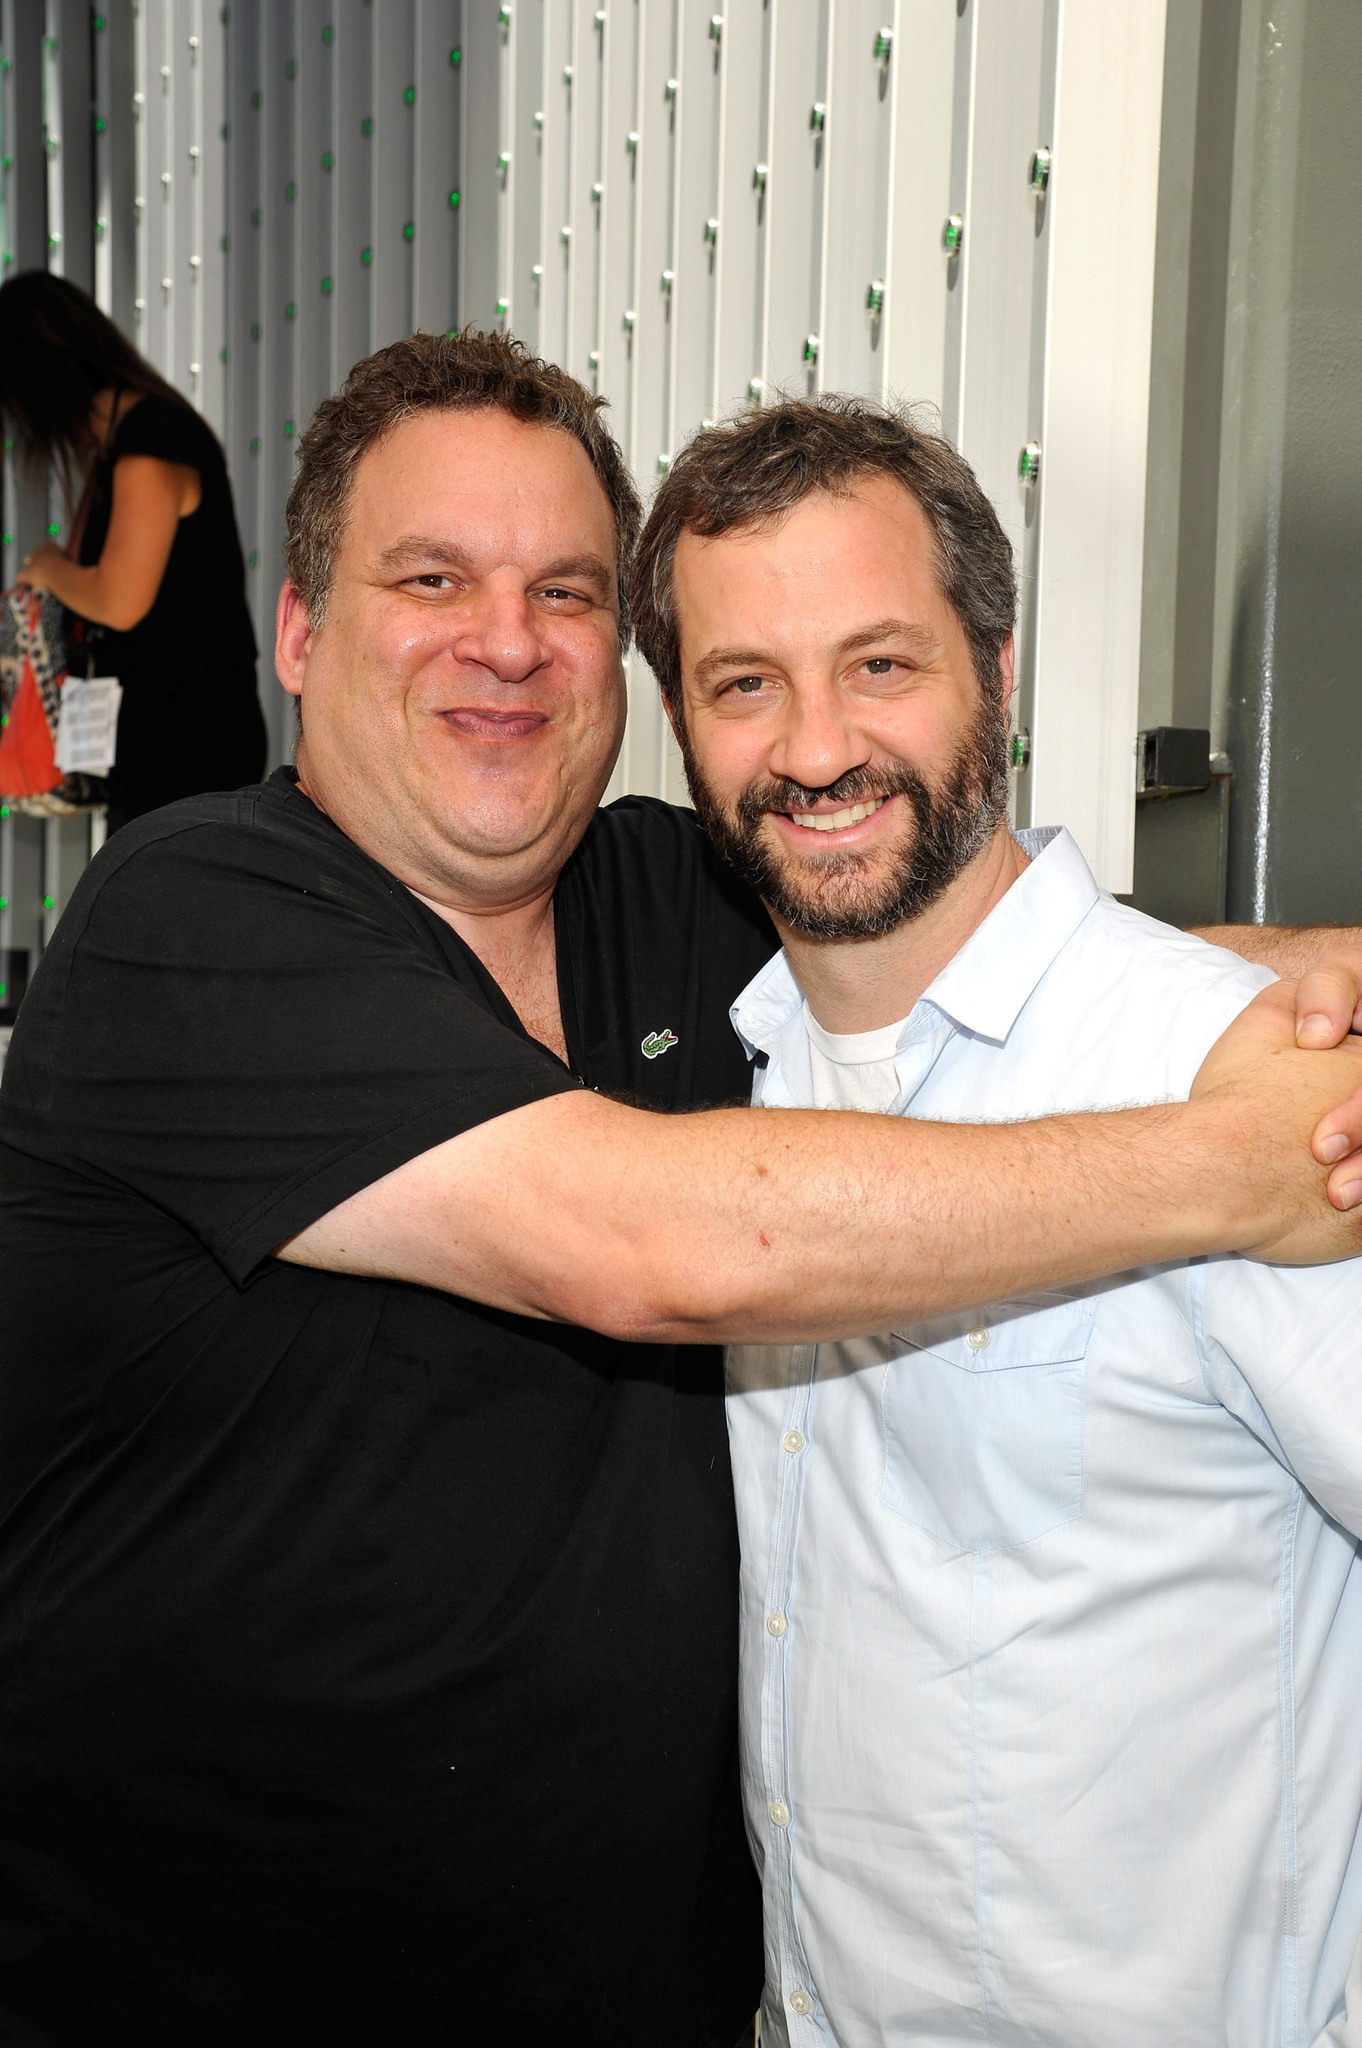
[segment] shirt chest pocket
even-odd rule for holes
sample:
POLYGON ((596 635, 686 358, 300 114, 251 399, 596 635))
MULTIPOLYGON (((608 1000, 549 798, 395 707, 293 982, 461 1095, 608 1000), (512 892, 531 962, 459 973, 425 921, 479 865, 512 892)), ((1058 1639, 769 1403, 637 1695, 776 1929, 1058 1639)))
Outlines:
POLYGON ((1084 1372, 1098 1301, 1053 1294, 1036 1294, 991 1305, 985 1313, 937 1319, 893 1333, 911 1349, 888 1365, 883 1396, 886 1457, 882 1499, 885 1506, 960 1549, 981 1552, 1027 1543, 1083 1513, 1084 1372))

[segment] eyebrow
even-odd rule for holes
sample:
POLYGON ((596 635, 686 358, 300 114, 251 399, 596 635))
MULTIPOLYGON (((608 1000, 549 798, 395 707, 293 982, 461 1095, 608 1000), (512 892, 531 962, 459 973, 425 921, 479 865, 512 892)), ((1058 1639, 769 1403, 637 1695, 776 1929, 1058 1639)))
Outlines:
MULTIPOLYGON (((388 574, 405 570, 415 572, 443 567, 464 569, 468 566, 467 557, 448 540, 411 535, 402 537, 379 555, 377 565, 381 573, 388 574)), ((613 592, 614 576, 612 568, 595 555, 589 553, 562 558, 551 564, 533 579, 535 583, 550 582, 558 578, 570 577, 589 582, 606 598, 613 592)))
MULTIPOLYGON (((935 653, 938 645, 936 636, 926 624, 893 618, 878 621, 857 629, 842 639, 833 650, 836 657, 844 657, 861 647, 888 640, 906 642, 916 651, 924 655, 935 653)), ((712 650, 695 665, 694 676, 698 683, 705 683, 721 671, 761 664, 770 659, 769 651, 749 648, 727 648, 712 650)))

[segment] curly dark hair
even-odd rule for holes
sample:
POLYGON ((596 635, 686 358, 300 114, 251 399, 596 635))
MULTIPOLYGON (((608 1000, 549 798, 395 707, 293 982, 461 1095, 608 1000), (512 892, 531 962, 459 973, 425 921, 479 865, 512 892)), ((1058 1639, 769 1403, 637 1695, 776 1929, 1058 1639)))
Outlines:
POLYGON ((623 456, 601 417, 606 401, 591 394, 565 371, 535 357, 513 336, 467 329, 451 336, 417 332, 356 363, 339 390, 321 402, 299 441, 297 470, 286 507, 286 570, 313 622, 321 622, 345 525, 355 467, 366 451, 401 422, 427 410, 500 409, 521 421, 570 433, 583 448, 611 506, 616 531, 616 564, 622 647, 629 638, 629 565, 641 518, 641 504, 623 456))
POLYGON ((1017 598, 1012 546, 969 464, 944 438, 916 426, 909 411, 848 395, 827 395, 813 399, 786 399, 702 431, 679 455, 658 489, 633 559, 634 634, 674 714, 681 703, 680 645, 673 594, 674 552, 683 529, 708 538, 780 516, 816 490, 848 495, 864 475, 885 475, 897 481, 919 504, 934 539, 940 588, 965 629, 980 686, 998 689, 1000 652, 1015 624, 1017 598))

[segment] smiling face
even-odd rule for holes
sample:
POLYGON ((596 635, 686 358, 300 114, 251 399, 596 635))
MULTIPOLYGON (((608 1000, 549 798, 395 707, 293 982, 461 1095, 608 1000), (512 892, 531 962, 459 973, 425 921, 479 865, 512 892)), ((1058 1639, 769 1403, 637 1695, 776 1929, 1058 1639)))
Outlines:
POLYGON ((300 696, 303 728, 297 763, 303 787, 349 835, 410 886, 453 908, 505 909, 549 887, 594 812, 619 750, 625 712, 611 507, 583 449, 567 432, 521 423, 500 409, 420 412, 365 451, 356 468, 324 619, 314 632, 289 585, 281 597, 277 662, 284 686, 300 696))
POLYGON ((892 930, 934 902, 994 837, 1005 819, 1007 786, 1006 706, 1011 688, 1012 645, 1002 650, 1003 689, 981 689, 963 626, 938 586, 931 532, 917 502, 894 480, 875 474, 859 480, 849 497, 814 491, 780 519, 705 539, 686 529, 676 548, 673 589, 680 638, 683 744, 693 798, 711 836, 784 924, 817 939, 873 937, 892 930))

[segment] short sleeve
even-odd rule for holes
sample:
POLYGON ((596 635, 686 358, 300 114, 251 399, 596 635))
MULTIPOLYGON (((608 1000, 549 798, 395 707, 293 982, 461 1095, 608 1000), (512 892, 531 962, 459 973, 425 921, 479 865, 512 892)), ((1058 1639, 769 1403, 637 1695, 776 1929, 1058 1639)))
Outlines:
POLYGON ((111 452, 115 462, 124 456, 145 455, 203 470, 217 448, 208 425, 190 408, 150 392, 129 409, 118 424, 111 452))
POLYGON ((1362 1529, 1362 1262, 1350 1260, 1327 1266, 1282 1267, 1223 1256, 1194 1269, 1194 1293, 1205 1378, 1214 1397, 1252 1429, 1329 1515, 1358 1537, 1362 1529))
POLYGON ((478 965, 410 895, 324 821, 298 838, 270 829, 270 791, 181 805, 121 834, 86 872, 22 1008, 6 1074, 0 1130, 7 1144, 121 1188, 157 1206, 197 1237, 240 1284, 280 1242, 407 1160, 483 1121, 581 1084, 550 1053, 523 1034, 478 965))

